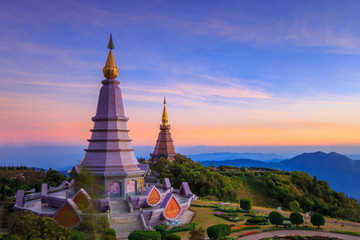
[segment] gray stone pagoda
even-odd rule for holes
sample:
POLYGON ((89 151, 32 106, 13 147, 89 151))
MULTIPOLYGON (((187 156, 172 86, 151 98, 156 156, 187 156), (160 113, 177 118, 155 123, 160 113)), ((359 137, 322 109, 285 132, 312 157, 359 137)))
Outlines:
POLYGON ((115 80, 119 71, 116 66, 112 50, 114 47, 111 34, 108 47, 110 49, 103 73, 106 79, 102 81, 103 86, 101 87, 98 102, 96 116, 92 118, 94 125, 91 138, 88 140, 89 144, 83 159, 80 164, 73 169, 77 174, 82 168, 93 174, 99 183, 103 186, 102 193, 103 197, 110 196, 122 197, 125 198, 127 194, 134 195, 142 188, 143 180, 145 172, 139 168, 139 164, 134 154, 134 150, 131 146, 126 123, 128 119, 125 115, 121 91, 119 87, 119 81, 115 80))

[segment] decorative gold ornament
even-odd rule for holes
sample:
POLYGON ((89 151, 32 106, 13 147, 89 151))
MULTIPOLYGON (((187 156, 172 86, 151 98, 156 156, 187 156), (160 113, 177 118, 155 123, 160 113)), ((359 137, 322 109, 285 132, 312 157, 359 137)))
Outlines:
POLYGON ((168 124, 168 117, 166 107, 166 99, 164 96, 164 105, 162 117, 162 124, 163 126, 167 126, 168 124))
POLYGON ((115 79, 118 75, 119 70, 118 69, 116 65, 114 57, 112 51, 113 48, 114 50, 114 45, 112 39, 112 34, 110 34, 110 37, 108 45, 108 49, 110 49, 105 66, 104 65, 103 71, 104 77, 108 79, 115 79))

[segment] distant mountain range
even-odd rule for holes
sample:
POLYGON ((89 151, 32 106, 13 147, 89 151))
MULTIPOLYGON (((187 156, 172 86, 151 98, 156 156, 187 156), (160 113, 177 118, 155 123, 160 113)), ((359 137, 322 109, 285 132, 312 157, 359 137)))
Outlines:
POLYGON ((221 152, 217 152, 215 153, 207 153, 192 155, 187 155, 187 158, 188 157, 195 161, 204 161, 208 160, 219 161, 235 159, 250 159, 262 161, 267 162, 277 162, 282 160, 287 159, 286 157, 272 153, 271 154, 257 153, 241 153, 221 152))
MULTIPOLYGON (((224 165, 251 167, 264 167, 285 170, 287 171, 298 170, 307 172, 313 176, 315 175, 320 179, 326 180, 334 190, 345 192, 349 196, 360 199, 360 189, 357 188, 360 186, 360 154, 353 154, 343 155, 333 152, 327 154, 323 152, 306 153, 287 159, 284 156, 272 153, 249 153, 251 152, 238 153, 230 152, 237 150, 245 150, 245 148, 233 147, 223 147, 197 146, 195 147, 179 147, 178 152, 185 154, 186 152, 197 153, 195 154, 186 155, 195 161, 200 161, 206 166, 215 165, 213 166, 224 165), (203 153, 207 151, 219 151, 214 153, 203 153)), ((78 164, 84 155, 83 146, 20 146, 6 147, 4 146, 0 148, 0 165, 4 166, 19 165, 49 169, 50 167, 64 172, 71 169, 74 165, 78 164)), ((136 157, 146 156, 152 150, 151 146, 136 147, 136 157)), ((259 151, 264 150, 264 148, 255 147, 249 150, 259 151)), ((350 151, 355 152, 355 147, 351 147, 350 151)), ((266 152, 270 152, 265 147, 266 152)), ((335 146, 330 148, 336 149, 335 146)), ((285 156, 290 156, 286 153, 285 156)))
POLYGON ((316 152, 312 153, 306 153, 299 155, 287 160, 283 160, 279 162, 268 162, 246 159, 242 159, 219 161, 204 161, 200 162, 205 166, 215 165, 216 166, 222 165, 224 166, 229 165, 237 167, 263 167, 288 171, 292 171, 297 170, 306 172, 313 176, 317 176, 319 180, 324 180, 328 182, 332 189, 343 192, 349 196, 360 199, 360 161, 355 161, 343 155, 333 152, 327 154, 323 152, 316 152))
POLYGON ((347 154, 344 156, 346 156, 353 160, 360 160, 360 154, 347 154))

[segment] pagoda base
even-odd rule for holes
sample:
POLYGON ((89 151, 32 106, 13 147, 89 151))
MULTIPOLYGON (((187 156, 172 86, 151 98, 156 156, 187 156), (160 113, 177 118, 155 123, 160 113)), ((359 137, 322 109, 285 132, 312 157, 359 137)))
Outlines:
MULTIPOLYGON (((91 186, 85 186, 85 190, 91 194, 92 193, 99 198, 117 197, 118 198, 126 199, 127 195, 133 196, 140 193, 143 186, 144 180, 145 172, 141 170, 138 171, 128 172, 125 175, 123 172, 119 174, 113 173, 108 173, 97 174, 93 172, 89 171, 95 178, 95 183, 91 186)), ((74 185, 77 187, 77 183, 74 185)))

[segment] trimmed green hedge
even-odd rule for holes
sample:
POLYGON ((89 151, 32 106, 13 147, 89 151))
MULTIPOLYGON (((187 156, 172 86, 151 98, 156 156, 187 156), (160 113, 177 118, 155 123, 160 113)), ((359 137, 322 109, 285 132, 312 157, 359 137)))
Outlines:
POLYGON ((334 230, 329 232, 336 233, 345 234, 349 235, 360 236, 360 232, 356 232, 346 231, 338 230, 334 230))
POLYGON ((218 206, 210 205, 204 205, 194 204, 189 205, 195 207, 199 207, 214 208, 218 208, 218 206))
POLYGON ((131 232, 129 236, 128 235, 128 240, 161 240, 161 236, 160 232, 156 232, 151 230, 136 230, 132 232, 131 232))
POLYGON ((228 208, 218 207, 213 210, 215 211, 220 211, 226 213, 237 213, 241 212, 242 213, 247 212, 245 211, 240 209, 230 208, 228 208))
POLYGON ((170 229, 167 230, 167 233, 172 233, 185 231, 189 231, 194 228, 197 224, 196 222, 192 222, 192 223, 187 224, 176 227, 174 227, 170 229))
POLYGON ((161 225, 157 225, 155 228, 156 232, 160 232, 162 240, 165 240, 167 236, 167 230, 165 226, 161 225))
POLYGON ((246 225, 256 225, 254 224, 263 225, 267 225, 269 223, 267 219, 264 217, 255 217, 247 219, 247 222, 245 223, 250 223, 246 225))
POLYGON ((285 227, 287 228, 281 227, 275 227, 263 229, 263 232, 271 231, 280 230, 304 230, 319 231, 317 228, 315 228, 307 226, 302 226, 304 227, 285 227))
POLYGON ((217 224, 219 225, 214 225, 207 228, 207 233, 209 237, 210 238, 216 240, 221 239, 227 236, 231 233, 231 228, 229 225, 223 224, 217 224))
POLYGON ((231 233, 240 232, 241 231, 248 230, 257 229, 261 229, 261 227, 257 226, 251 226, 247 227, 244 227, 237 229, 231 231, 231 233))
POLYGON ((168 233, 170 234, 167 234, 166 240, 181 240, 181 237, 173 233, 168 233))
POLYGON ((250 199, 241 199, 240 202, 240 207, 246 211, 249 212, 252 208, 252 200, 250 199))

